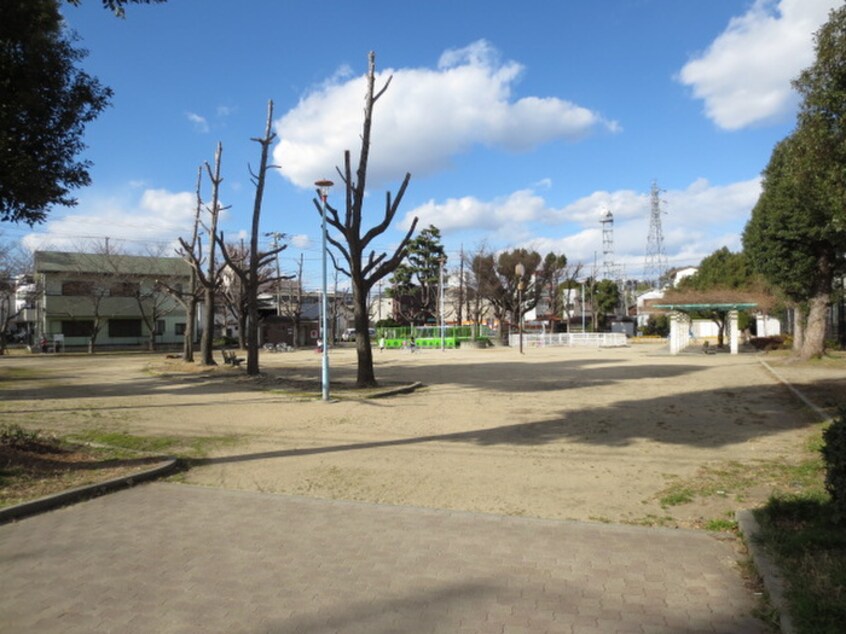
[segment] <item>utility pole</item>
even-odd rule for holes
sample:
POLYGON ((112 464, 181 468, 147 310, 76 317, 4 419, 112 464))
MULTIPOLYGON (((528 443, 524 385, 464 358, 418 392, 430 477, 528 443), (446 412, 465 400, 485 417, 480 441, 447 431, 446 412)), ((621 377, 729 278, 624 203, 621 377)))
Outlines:
POLYGON ((464 256, 463 245, 462 243, 460 251, 459 282, 458 308, 457 319, 457 326, 463 326, 463 306, 465 299, 464 261, 464 256))
MULTIPOLYGON (((276 295, 276 301, 277 317, 281 316, 282 311, 281 308, 281 273, 279 257, 279 253, 277 252, 275 257, 276 263, 276 281, 275 285, 276 295)), ((284 237, 284 234, 277 232, 269 232, 264 234, 267 237, 271 237, 273 241, 273 248, 274 250, 278 249, 280 239, 284 237)))
POLYGON ((443 254, 439 259, 439 289, 440 319, 441 341, 441 352, 445 351, 445 314, 444 291, 444 267, 446 260, 445 256, 443 254))

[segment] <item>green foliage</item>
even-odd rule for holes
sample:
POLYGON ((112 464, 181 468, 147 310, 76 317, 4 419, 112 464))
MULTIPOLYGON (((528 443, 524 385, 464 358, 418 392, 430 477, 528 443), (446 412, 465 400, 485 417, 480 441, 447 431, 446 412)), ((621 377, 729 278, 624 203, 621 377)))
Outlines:
POLYGON ((669 336, 670 326, 669 316, 662 314, 658 315, 651 315, 648 320, 643 330, 644 335, 665 337, 669 336))
POLYGON ((800 166, 803 180, 813 179, 820 187, 825 206, 830 217, 830 223, 835 230, 842 232, 846 229, 846 173, 843 168, 846 163, 846 127, 842 124, 846 116, 846 5, 830 12, 828 20, 816 34, 815 61, 811 66, 803 71, 794 83, 795 90, 803 97, 798 114, 798 128, 802 130, 807 153, 806 159, 800 166))
POLYGON ((57 0, 26 0, 0 3, 0 220, 33 223, 43 222, 51 205, 75 206, 76 201, 70 194, 71 190, 88 185, 90 162, 76 158, 84 149, 82 137, 86 125, 96 118, 109 102, 112 92, 77 67, 87 52, 73 46, 73 36, 64 31, 57 0))
POLYGON ((774 553, 780 570, 785 574, 790 612, 794 622, 794 629, 800 634, 840 634, 846 619, 846 531, 832 521, 832 508, 822 496, 806 493, 797 495, 781 495, 772 497, 766 507, 755 513, 761 528, 758 538, 767 550, 774 553))
POLYGON ((619 288, 614 281, 604 279, 597 282, 592 286, 595 302, 595 306, 599 321, 600 327, 607 315, 615 311, 620 302, 620 295, 619 288))
POLYGON ((744 231, 743 240, 744 247, 755 269, 794 302, 807 302, 821 290, 830 292, 833 268, 839 247, 846 236, 842 231, 837 231, 831 221, 830 211, 816 177, 804 178, 799 164, 808 160, 806 141, 798 131, 777 145, 764 172, 762 192, 744 231))
MULTIPOLYGON (((125 16, 125 5, 130 4, 141 4, 162 3, 167 1, 165 0, 102 0, 103 7, 113 12, 116 16, 121 18, 125 16)), ((66 0, 70 5, 79 6, 82 0, 66 0)))
POLYGON ((826 467, 826 488, 831 496, 834 520, 839 523, 846 523, 846 408, 841 408, 839 415, 825 431, 823 435, 824 444, 822 452, 826 467))
POLYGON ((744 252, 734 253, 724 246, 702 260, 695 274, 684 279, 679 285, 680 290, 691 289, 701 291, 716 289, 740 289, 749 286, 753 275, 744 252))
POLYGON ((388 290, 388 295, 392 297, 399 303, 402 315, 411 323, 422 324, 436 315, 442 262, 446 263, 446 256, 441 240, 440 232, 437 227, 431 225, 408 243, 404 259, 393 272, 392 285, 388 290))

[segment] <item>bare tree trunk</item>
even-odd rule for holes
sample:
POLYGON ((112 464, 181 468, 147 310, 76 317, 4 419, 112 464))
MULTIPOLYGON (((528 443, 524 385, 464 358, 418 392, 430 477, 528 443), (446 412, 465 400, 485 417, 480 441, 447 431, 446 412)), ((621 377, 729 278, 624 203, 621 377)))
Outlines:
POLYGON ((273 102, 269 100, 265 132, 263 137, 252 139, 261 145, 261 156, 259 170, 254 176, 254 182, 256 189, 251 231, 250 258, 247 292, 247 311, 248 315, 247 332, 247 374, 252 376, 259 374, 258 324, 259 320, 258 307, 259 273, 262 257, 258 250, 258 238, 261 210, 267 170, 269 147, 276 136, 272 131, 273 102))
POLYGON ((212 184, 211 220, 209 231, 210 239, 207 272, 207 285, 205 285, 203 322, 203 330, 201 344, 201 365, 217 365, 213 355, 215 316, 216 282, 217 274, 215 259, 215 238, 217 230, 217 223, 220 209, 219 200, 219 187, 222 180, 220 175, 222 148, 222 143, 218 143, 215 155, 215 163, 214 174, 212 174, 210 166, 205 164, 212 184))
POLYGON ((376 385, 375 375, 373 371, 372 349, 369 332, 369 315, 367 309, 367 293, 369 289, 364 289, 358 284, 353 284, 354 320, 356 330, 357 366, 357 386, 362 387, 376 385))
POLYGON ((794 319, 792 355, 796 357, 800 357, 804 341, 806 319, 805 318, 804 307, 798 304, 792 308, 794 319))
POLYGON ((183 343, 183 352, 182 359, 186 362, 194 362, 193 352, 195 335, 195 326, 198 301, 194 290, 196 283, 195 275, 192 270, 191 293, 186 300, 186 322, 183 343))
POLYGON ((825 351, 826 318, 828 307, 830 303, 830 292, 820 292, 809 301, 809 309, 800 355, 802 360, 821 357, 825 351))

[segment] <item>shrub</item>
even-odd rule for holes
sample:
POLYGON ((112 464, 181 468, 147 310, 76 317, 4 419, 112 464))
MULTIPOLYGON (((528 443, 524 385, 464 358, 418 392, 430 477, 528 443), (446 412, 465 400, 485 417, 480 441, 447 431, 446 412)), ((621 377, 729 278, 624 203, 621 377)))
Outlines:
POLYGON ((784 349, 785 337, 781 336, 772 336, 768 337, 756 337, 752 339, 750 343, 759 351, 768 351, 782 349, 784 349))
POLYGON ((669 316, 662 314, 650 316, 643 330, 643 335, 653 335, 662 337, 666 337, 669 335, 670 327, 669 316))
POLYGON ((16 424, 4 424, 0 426, 0 445, 13 448, 24 448, 32 444, 37 443, 40 439, 40 432, 27 430, 16 424))
POLYGON ((826 471, 825 487, 831 495, 834 521, 842 524, 846 519, 846 407, 841 407, 839 414, 823 434, 824 445, 822 450, 826 471))

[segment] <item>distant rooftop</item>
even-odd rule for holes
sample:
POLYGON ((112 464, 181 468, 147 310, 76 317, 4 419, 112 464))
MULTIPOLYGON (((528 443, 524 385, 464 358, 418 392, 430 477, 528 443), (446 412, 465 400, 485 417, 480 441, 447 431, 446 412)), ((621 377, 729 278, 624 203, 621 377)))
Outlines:
POLYGON ((37 273, 52 272, 97 273, 104 274, 116 273, 149 276, 186 276, 190 274, 190 266, 181 258, 173 257, 138 256, 117 254, 47 251, 36 251, 34 255, 35 269, 37 273))

